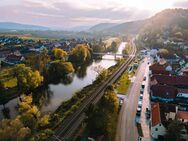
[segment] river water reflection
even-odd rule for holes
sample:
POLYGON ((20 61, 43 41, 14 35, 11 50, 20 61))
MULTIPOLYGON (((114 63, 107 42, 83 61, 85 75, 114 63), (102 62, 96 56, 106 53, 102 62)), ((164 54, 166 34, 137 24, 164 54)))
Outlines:
MULTIPOLYGON (((75 73, 70 76, 69 75, 68 81, 62 82, 60 82, 56 84, 49 84, 47 89, 40 93, 43 93, 43 101, 41 107, 41 112, 47 113, 45 112, 51 112, 55 111, 62 102, 67 100, 71 98, 75 93, 76 92, 80 90, 84 87, 92 83, 96 78, 98 74, 98 71, 96 71, 96 68, 104 68, 106 69, 116 64, 116 61, 114 60, 114 56, 108 55, 104 55, 102 58, 102 60, 95 60, 90 64, 86 66, 83 66, 75 73)), ((17 112, 15 108, 17 104, 18 100, 18 98, 14 98, 16 99, 11 100, 5 105, 7 109, 8 107, 9 109, 9 113, 11 118, 15 117, 17 114, 17 112)), ((119 47, 118 49, 118 53, 121 53, 125 46, 126 42, 122 42, 119 47)), ((2 111, 3 107, 3 105, 0 105, 1 112, 0 115, 0 119, 4 118, 2 111)))

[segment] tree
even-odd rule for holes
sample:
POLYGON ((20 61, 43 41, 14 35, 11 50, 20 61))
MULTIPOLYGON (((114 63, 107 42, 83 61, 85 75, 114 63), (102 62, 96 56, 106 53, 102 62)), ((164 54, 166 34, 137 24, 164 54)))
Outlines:
POLYGON ((37 125, 37 120, 33 114, 29 113, 23 113, 20 117, 21 122, 23 123, 25 127, 28 127, 32 130, 36 129, 37 125))
POLYGON ((4 119, 1 121, 0 122, 0 141, 24 141, 29 139, 27 138, 29 138, 31 134, 31 130, 27 127, 24 127, 24 126, 21 121, 17 118, 13 120, 9 119, 4 119))
POLYGON ((63 50, 59 48, 54 48, 52 51, 52 55, 54 59, 58 60, 62 60, 65 61, 67 57, 67 53, 63 50))
POLYGON ((163 48, 164 49, 160 49, 159 52, 160 56, 163 57, 167 56, 169 53, 169 51, 168 50, 163 48))
POLYGON ((53 76, 60 77, 60 78, 70 73, 74 72, 74 70, 73 66, 70 62, 66 62, 59 60, 51 62, 50 66, 49 67, 49 75, 51 75, 53 79, 53 76))
POLYGON ((38 67, 39 72, 43 74, 46 73, 46 69, 47 65, 50 61, 50 58, 48 54, 48 50, 45 48, 44 48, 39 56, 39 61, 38 59, 39 65, 39 69, 38 67))
POLYGON ((45 140, 49 139, 49 136, 50 138, 53 134, 53 131, 50 129, 46 129, 44 130, 43 130, 36 135, 33 139, 35 141, 47 141, 45 140))
POLYGON ((16 65, 14 69, 15 73, 15 77, 17 78, 17 85, 20 91, 21 90, 26 91, 36 88, 41 85, 42 81, 43 81, 43 77, 40 75, 39 71, 32 71, 30 67, 27 67, 23 64, 18 64, 20 65, 16 65))
POLYGON ((167 132, 165 137, 166 141, 180 141, 181 137, 181 129, 180 122, 175 120, 171 122, 168 127, 167 132))
POLYGON ((101 41, 101 44, 96 44, 92 45, 93 52, 104 52, 105 50, 104 43, 103 45, 101 41))
POLYGON ((78 63, 81 64, 90 60, 91 58, 91 49, 86 45, 82 44, 78 44, 70 53, 69 58, 70 61, 74 63, 78 63))
POLYGON ((90 105, 88 109, 85 113, 86 113, 87 117, 86 119, 87 127, 89 134, 91 137, 95 137, 99 135, 105 135, 107 141, 113 141, 115 137, 117 117, 118 117, 118 99, 116 95, 112 86, 110 88, 109 86, 98 105, 90 105))
POLYGON ((51 63, 48 70, 48 80, 56 83, 62 80, 63 77, 65 81, 63 81, 63 83, 66 82, 64 83, 69 82, 67 83, 71 82, 71 78, 70 80, 71 77, 66 77, 66 75, 74 72, 75 71, 73 67, 72 63, 68 62, 65 62, 61 60, 57 60, 52 62, 51 63))
POLYGON ((117 45, 117 44, 114 40, 111 44, 111 51, 113 52, 117 52, 117 48, 118 50, 117 45))
POLYGON ((50 61, 50 58, 48 54, 48 51, 45 47, 40 54, 32 53, 31 53, 27 55, 25 61, 24 61, 26 65, 30 67, 34 70, 38 70, 41 74, 45 74, 47 65, 50 61))

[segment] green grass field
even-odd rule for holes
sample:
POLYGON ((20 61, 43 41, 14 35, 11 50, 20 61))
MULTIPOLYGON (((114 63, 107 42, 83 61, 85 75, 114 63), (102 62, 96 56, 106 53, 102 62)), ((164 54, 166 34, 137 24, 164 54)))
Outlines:
POLYGON ((127 72, 125 72, 120 78, 118 82, 117 83, 116 89, 118 93, 122 94, 126 94, 126 93, 131 82, 129 79, 129 73, 127 72))

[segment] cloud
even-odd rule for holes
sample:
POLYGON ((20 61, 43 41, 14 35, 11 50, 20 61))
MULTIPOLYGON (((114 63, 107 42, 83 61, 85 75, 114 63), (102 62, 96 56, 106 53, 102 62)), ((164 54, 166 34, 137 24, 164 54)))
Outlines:
POLYGON ((174 5, 174 7, 183 8, 188 8, 188 1, 182 1, 174 3, 173 7, 174 5))
MULTIPOLYGON (((119 23, 147 18, 153 15, 157 11, 153 12, 151 9, 155 6, 151 5, 151 0, 101 0, 84 0, 80 1, 76 0, 0 0, 0 21, 10 21, 23 23, 30 24, 37 24, 46 26, 65 27, 69 27, 83 25, 92 25, 103 22, 114 22, 119 23)), ((165 6, 169 7, 176 2, 175 5, 176 7, 179 6, 181 7, 186 5, 186 3, 179 3, 183 0, 171 0, 169 3, 169 0, 153 0, 152 3, 156 4, 156 8, 163 8, 165 4, 165 6)))

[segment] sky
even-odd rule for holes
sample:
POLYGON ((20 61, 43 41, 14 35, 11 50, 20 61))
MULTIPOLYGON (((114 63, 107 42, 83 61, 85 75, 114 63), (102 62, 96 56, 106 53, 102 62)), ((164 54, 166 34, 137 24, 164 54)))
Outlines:
POLYGON ((0 22, 14 22, 28 24, 39 25, 51 27, 62 28, 68 28, 76 26, 91 26, 100 23, 104 23, 108 22, 113 23, 121 23, 129 21, 138 20, 144 19, 152 16, 156 13, 164 9, 169 8, 188 8, 188 0, 0 0, 0 22))

